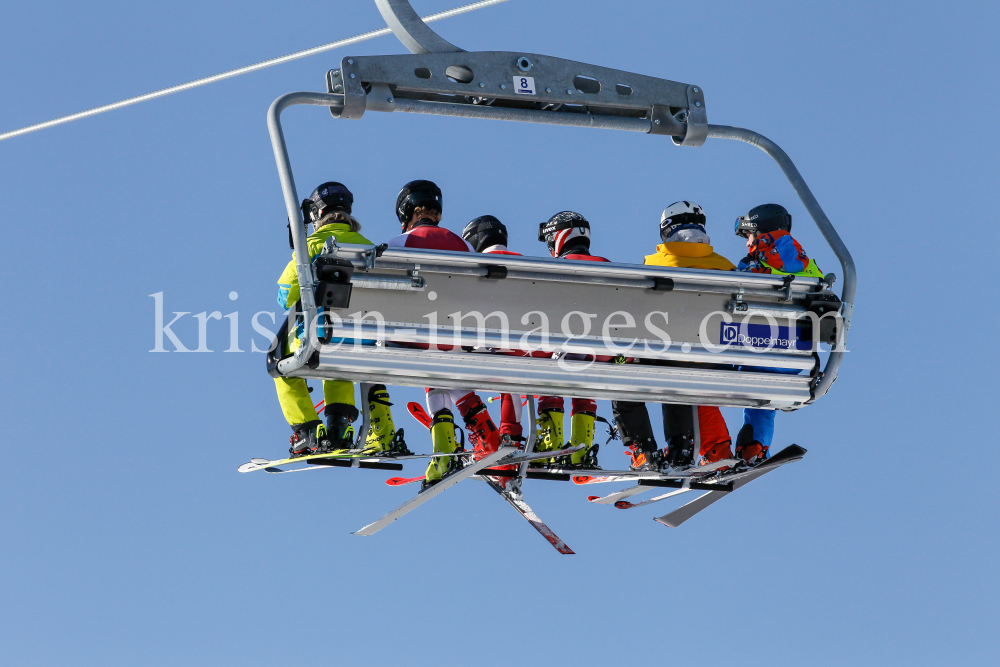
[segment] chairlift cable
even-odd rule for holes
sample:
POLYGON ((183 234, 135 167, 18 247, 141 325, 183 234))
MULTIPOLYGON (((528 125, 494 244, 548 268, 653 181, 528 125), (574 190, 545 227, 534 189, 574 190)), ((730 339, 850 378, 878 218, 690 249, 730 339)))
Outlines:
MULTIPOLYGON (((328 51, 392 33, 391 29, 387 27, 342 40, 308 49, 248 66, 228 71, 218 74, 91 109, 0 134, 0 141, 132 105, 266 68, 328 51)), ((441 20, 503 2, 508 0, 483 0, 442 12, 423 17, 424 22, 441 20)))

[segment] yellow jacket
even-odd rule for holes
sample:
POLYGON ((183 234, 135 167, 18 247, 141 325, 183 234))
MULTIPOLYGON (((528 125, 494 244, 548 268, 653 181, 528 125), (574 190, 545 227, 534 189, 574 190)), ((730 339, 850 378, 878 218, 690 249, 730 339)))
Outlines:
MULTIPOLYGON (((324 226, 307 237, 307 244, 310 260, 314 259, 322 250, 327 239, 334 235, 339 243, 372 245, 370 241, 359 233, 350 231, 349 225, 342 223, 331 223, 324 226)), ((287 310, 293 307, 300 297, 298 280, 293 252, 293 258, 288 264, 278 280, 278 303, 283 309, 287 310)))
POLYGON ((704 243, 674 242, 658 244, 657 253, 645 257, 644 264, 685 268, 724 270, 735 270, 735 266, 728 260, 720 255, 715 253, 712 246, 704 243))

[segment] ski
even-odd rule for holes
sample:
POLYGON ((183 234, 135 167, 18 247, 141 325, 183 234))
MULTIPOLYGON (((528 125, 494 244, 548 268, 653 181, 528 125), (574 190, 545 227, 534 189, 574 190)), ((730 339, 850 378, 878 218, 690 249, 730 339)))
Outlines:
POLYGON ((548 469, 552 472, 571 473, 573 482, 578 485, 630 481, 635 481, 639 479, 678 479, 699 478, 711 476, 721 469, 735 466, 743 461, 739 459, 724 459, 714 463, 666 472, 622 470, 618 471, 592 470, 576 470, 548 469))
MULTIPOLYGON (((518 477, 518 471, 502 471, 498 470, 490 472, 501 473, 496 475, 480 474, 478 478, 484 480, 540 534, 558 551, 563 554, 574 554, 573 550, 566 545, 538 516, 525 501, 518 485, 513 489, 509 490, 502 487, 495 481, 495 477, 518 477)), ((430 428, 431 418, 419 403, 411 402, 406 406, 413 417, 426 427, 430 428)), ((539 458, 548 458, 554 455, 564 455, 578 450, 579 446, 559 452, 551 452, 538 456, 527 454, 517 457, 517 462, 525 462, 539 458)), ((394 478, 386 483, 396 482, 392 485, 400 485, 423 479, 406 480, 402 478, 394 478)))
POLYGON ((575 554, 575 552, 545 524, 523 499, 523 495, 518 488, 510 489, 504 489, 492 479, 484 476, 483 479, 534 528, 561 554, 575 554))
POLYGON ((636 495, 645 491, 650 490, 650 486, 637 485, 610 494, 606 496, 589 496, 588 501, 600 504, 614 504, 627 498, 636 495))
POLYGON ((619 500, 613 503, 616 508, 621 509, 629 509, 646 505, 661 501, 662 500, 689 492, 692 489, 683 489, 683 488, 659 496, 636 503, 633 503, 624 499, 619 500))
POLYGON ((440 481, 374 522, 353 533, 357 535, 368 536, 372 535, 388 525, 459 482, 478 473, 483 469, 496 464, 518 450, 514 447, 504 446, 498 450, 477 462, 472 463, 444 477, 440 481))
MULTIPOLYGON (((732 490, 736 490, 757 478, 782 466, 802 459, 807 451, 798 445, 793 444, 780 451, 775 455, 747 471, 728 476, 720 475, 720 481, 731 480, 732 490)), ((669 527, 678 527, 686 521, 727 495, 729 491, 710 491, 673 511, 654 520, 669 527)))
POLYGON ((394 477, 386 480, 386 484, 392 486, 400 486, 410 484, 417 482, 421 482, 425 479, 424 475, 412 478, 394 477))
MULTIPOLYGON (((245 473, 263 469, 267 470, 295 463, 306 463, 312 465, 340 467, 373 467, 368 465, 352 466, 350 461, 376 462, 391 462, 438 457, 461 456, 471 456, 471 452, 412 454, 397 456, 378 455, 370 453, 364 455, 363 450, 343 450, 339 453, 320 454, 274 460, 255 458, 250 461, 239 466, 238 472, 245 473), (339 461, 348 463, 326 463, 329 461, 339 461)), ((403 468, 388 468, 400 471, 403 468)), ((312 468, 302 468, 297 470, 314 469, 312 468)), ((292 472, 290 469, 280 472, 292 472)))

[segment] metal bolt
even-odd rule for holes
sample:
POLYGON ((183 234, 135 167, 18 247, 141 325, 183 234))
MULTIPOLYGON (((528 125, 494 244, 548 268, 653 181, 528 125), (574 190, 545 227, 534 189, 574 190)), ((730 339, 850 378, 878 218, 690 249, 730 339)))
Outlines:
POLYGON ((339 84, 338 84, 334 87, 334 91, 337 92, 338 92, 342 90, 342 86, 339 84))
POLYGON ((480 82, 479 85, 480 88, 485 87, 485 83, 480 82))
POLYGON ((548 88, 548 87, 544 90, 548 93, 550 93, 552 92, 551 88, 548 88))
POLYGON ((387 102, 391 104, 394 103, 394 99, 392 97, 388 97, 390 98, 387 98, 387 102))
POLYGON ((661 123, 660 119, 657 119, 653 122, 657 125, 659 125, 661 123))
MULTIPOLYGON (((695 104, 696 107, 700 107, 701 105, 702 104, 698 101, 696 101, 695 104)), ((352 76, 353 78, 353 75, 352 76)))
POLYGON ((566 93, 569 95, 571 95, 573 91, 571 89, 567 89, 566 93))
POLYGON ((353 66, 354 62, 353 59, 348 59, 348 64, 352 64, 353 66))
POLYGON ((506 89, 506 85, 505 84, 501 84, 500 88, 502 89, 506 89))
POLYGON ((333 72, 333 76, 339 78, 341 74, 340 70, 334 70, 333 72))
POLYGON ((352 73, 350 74, 350 78, 354 79, 356 74, 352 73))
POLYGON ((700 90, 696 87, 693 87, 693 92, 698 93, 699 91, 700 90))

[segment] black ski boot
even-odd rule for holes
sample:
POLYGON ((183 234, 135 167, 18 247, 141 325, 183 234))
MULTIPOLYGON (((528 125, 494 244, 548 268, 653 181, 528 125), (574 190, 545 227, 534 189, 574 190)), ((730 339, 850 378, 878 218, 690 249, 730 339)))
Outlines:
MULTIPOLYGON (((645 404, 640 402, 614 401, 612 404, 617 430, 623 444, 630 449, 625 453, 631 455, 632 459, 629 467, 633 470, 659 470, 663 458, 658 450, 647 410, 645 404)), ((610 434, 612 438, 617 434, 612 427, 610 434)))
POLYGON ((293 434, 290 439, 290 446, 289 453, 292 458, 316 454, 328 451, 331 445, 326 428, 321 421, 316 420, 293 426, 293 434))
POLYGON ((694 447, 693 436, 685 434, 671 436, 664 458, 664 463, 670 467, 676 469, 682 469, 691 467, 694 463, 694 447))
POLYGON ((348 450, 353 448, 355 443, 355 430, 352 423, 357 420, 360 411, 352 404, 335 403, 327 406, 323 412, 326 419, 326 427, 330 442, 330 452, 341 450, 348 450))

